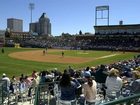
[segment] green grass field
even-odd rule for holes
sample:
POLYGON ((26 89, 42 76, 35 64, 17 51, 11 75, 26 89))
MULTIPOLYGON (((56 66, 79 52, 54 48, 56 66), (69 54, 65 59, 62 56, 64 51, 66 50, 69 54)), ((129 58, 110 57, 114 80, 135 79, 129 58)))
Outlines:
MULTIPOLYGON (((96 66, 102 64, 108 64, 113 63, 118 61, 130 59, 134 57, 134 55, 136 55, 139 53, 133 53, 128 52, 124 54, 121 52, 116 52, 112 53, 109 51, 88 51, 84 52, 79 50, 66 50, 65 52, 65 56, 70 56, 92 58, 97 58, 112 54, 118 54, 118 55, 106 58, 104 58, 96 59, 90 62, 75 64, 64 64, 60 63, 38 62, 33 61, 19 60, 14 58, 10 58, 8 55, 9 53, 23 51, 35 50, 39 50, 41 49, 25 48, 3 48, 5 49, 5 53, 3 55, 0 51, 0 78, 2 74, 2 73, 6 73, 8 76, 12 77, 13 75, 18 76, 22 73, 26 75, 30 75, 33 70, 39 71, 46 70, 53 70, 55 68, 59 68, 57 69, 62 71, 67 68, 68 68, 69 65, 75 69, 77 70, 83 68, 87 67, 88 66, 96 66)), ((63 50, 59 50, 55 52, 49 52, 49 54, 52 54, 61 55, 61 51, 63 50)))

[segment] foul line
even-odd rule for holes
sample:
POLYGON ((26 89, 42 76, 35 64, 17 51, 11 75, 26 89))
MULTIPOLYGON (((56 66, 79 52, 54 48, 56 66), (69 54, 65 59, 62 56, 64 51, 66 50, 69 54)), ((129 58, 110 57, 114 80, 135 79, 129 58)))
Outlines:
POLYGON ((119 54, 110 54, 112 55, 108 55, 96 58, 94 59, 100 59, 112 57, 117 55, 121 55, 119 54))

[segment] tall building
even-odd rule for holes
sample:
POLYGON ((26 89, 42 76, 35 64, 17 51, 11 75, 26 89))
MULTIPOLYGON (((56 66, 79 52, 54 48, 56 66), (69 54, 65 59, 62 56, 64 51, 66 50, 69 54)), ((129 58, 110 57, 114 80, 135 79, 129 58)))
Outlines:
POLYGON ((10 18, 8 19, 7 20, 7 29, 8 27, 11 31, 16 32, 23 32, 23 20, 20 19, 10 18))
POLYGON ((30 31, 37 33, 40 35, 45 35, 50 36, 51 34, 51 25, 50 20, 46 15, 46 13, 43 13, 39 19, 39 21, 34 23, 30 23, 30 27, 29 25, 30 29, 30 31))

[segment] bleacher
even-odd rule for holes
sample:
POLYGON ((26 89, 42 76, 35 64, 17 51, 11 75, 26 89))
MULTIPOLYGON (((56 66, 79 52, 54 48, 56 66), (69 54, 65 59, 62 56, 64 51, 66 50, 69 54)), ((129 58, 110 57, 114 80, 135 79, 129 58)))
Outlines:
MULTIPOLYGON (((65 103, 67 104, 62 104, 61 100, 60 99, 60 94, 59 83, 57 82, 48 82, 44 84, 39 84, 36 89, 32 91, 32 93, 31 97, 28 97, 27 92, 27 91, 20 93, 17 89, 17 92, 13 93, 11 93, 7 92, 6 87, 6 81, 0 81, 0 105, 71 105, 71 103, 67 102, 65 103), (21 93, 23 97, 20 97, 19 99, 19 95, 21 95, 21 93), (53 94, 52 92, 53 90, 53 94)), ((126 105, 139 105, 140 103, 138 103, 140 98, 140 93, 136 94, 130 94, 129 92, 129 96, 126 89, 126 88, 122 89, 121 95, 122 94, 119 98, 115 98, 114 100, 104 99, 102 93, 100 85, 102 84, 98 84, 97 89, 98 94, 97 95, 96 105, 119 105, 117 104, 126 105), (123 90, 125 89, 125 91, 123 90), (127 93, 127 97, 126 95, 127 93)), ((79 102, 79 98, 77 97, 75 101, 76 102, 75 105, 80 105, 79 102)))

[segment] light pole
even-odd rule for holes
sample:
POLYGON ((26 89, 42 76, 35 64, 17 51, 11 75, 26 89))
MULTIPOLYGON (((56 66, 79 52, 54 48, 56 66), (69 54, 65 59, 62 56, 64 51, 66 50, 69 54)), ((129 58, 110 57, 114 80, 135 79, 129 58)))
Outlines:
POLYGON ((29 3, 29 8, 31 11, 31 24, 32 22, 32 11, 34 8, 34 3, 29 3))

